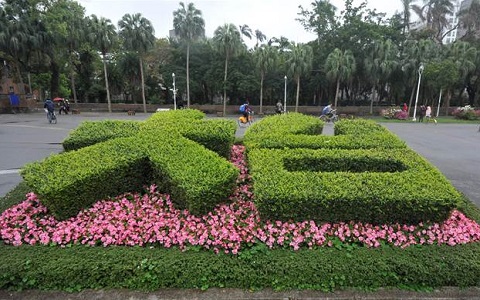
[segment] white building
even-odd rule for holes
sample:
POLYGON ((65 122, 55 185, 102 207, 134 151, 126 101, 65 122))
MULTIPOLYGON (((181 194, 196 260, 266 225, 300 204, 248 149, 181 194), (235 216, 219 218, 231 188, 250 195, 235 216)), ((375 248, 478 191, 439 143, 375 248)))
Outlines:
POLYGON ((457 0, 453 0, 452 3, 454 6, 453 11, 451 14, 447 14, 446 18, 447 18, 448 23, 447 28, 444 29, 444 33, 447 33, 442 40, 443 44, 449 44, 454 42, 457 38, 457 34, 458 14, 460 10, 462 2, 464 2, 465 1, 457 0))

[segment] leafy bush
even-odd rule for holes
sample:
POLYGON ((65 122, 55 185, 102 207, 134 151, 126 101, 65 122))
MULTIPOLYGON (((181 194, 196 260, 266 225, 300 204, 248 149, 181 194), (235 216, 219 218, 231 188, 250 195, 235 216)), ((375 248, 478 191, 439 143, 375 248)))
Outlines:
POLYGON ((383 109, 380 114, 385 118, 387 119, 391 119, 406 120, 408 117, 408 113, 402 110, 400 107, 396 106, 393 106, 387 109, 383 109))
POLYGON ((42 161, 25 166, 22 171, 23 177, 53 214, 61 219, 70 217, 99 200, 109 196, 114 196, 129 191, 139 191, 143 185, 155 182, 167 192, 172 193, 180 207, 188 208, 194 213, 204 213, 219 203, 227 199, 234 186, 238 171, 229 162, 203 147, 203 145, 227 158, 233 145, 236 126, 234 121, 223 120, 203 121, 204 113, 194 110, 180 110, 156 113, 144 123, 111 121, 85 123, 65 141, 66 149, 81 149, 50 157, 42 161), (118 138, 118 136, 131 136, 128 138, 118 138))
POLYGON ((113 138, 130 137, 138 133, 141 122, 137 121, 104 120, 106 121, 85 121, 79 125, 80 126, 70 132, 69 136, 62 143, 65 151, 77 150, 85 147, 109 140, 113 138))
POLYGON ((0 275, 0 289, 29 289, 78 291, 86 289, 118 289, 157 290, 163 288, 207 289, 212 288, 238 288, 248 290, 256 290, 270 288, 276 290, 317 290, 329 292, 349 287, 370 290, 374 290, 383 287, 399 287, 405 289, 425 289, 448 286, 466 287, 471 286, 479 286, 480 270, 480 243, 452 247, 435 245, 402 249, 398 248, 384 247, 375 250, 361 247, 346 247, 341 245, 331 248, 319 248, 314 251, 306 250, 295 252, 283 249, 267 251, 266 247, 260 245, 237 256, 192 250, 185 252, 173 249, 141 247, 94 247, 76 246, 60 249, 55 247, 35 246, 1 248, 0 275))
POLYGON ((355 120, 342 120, 335 123, 335 136, 328 136, 320 135, 322 123, 319 119, 309 116, 306 118, 299 114, 289 114, 289 118, 282 118, 282 116, 275 116, 261 121, 248 129, 245 135, 244 142, 248 149, 261 148, 281 149, 286 148, 331 149, 359 149, 382 148, 406 148, 406 144, 385 128, 372 121, 359 119, 355 120), (268 121, 266 125, 262 122, 268 121))
POLYGON ((171 194, 172 198, 179 207, 188 209, 192 214, 204 214, 210 211, 218 204, 226 201, 233 190, 239 173, 237 168, 214 152, 208 150, 197 143, 169 132, 159 132, 155 134, 145 134, 142 138, 142 143, 147 149, 147 155, 151 162, 153 173, 153 181, 165 192, 171 194))
POLYGON ((287 221, 291 219, 296 221, 311 220, 331 222, 348 221, 352 220, 377 224, 395 222, 414 224, 424 221, 437 221, 446 219, 450 211, 460 203, 460 195, 441 173, 414 152, 406 149, 396 150, 355 150, 261 149, 249 150, 249 160, 255 194, 255 203, 262 216, 266 219, 287 221), (319 162, 323 162, 323 166, 315 166, 319 162), (336 166, 335 162, 342 164, 336 166))
POLYGON ((468 105, 463 107, 459 107, 454 110, 452 114, 455 118, 459 119, 468 120, 475 120, 480 119, 480 110, 476 110, 472 107, 468 105))
POLYGON ((114 196, 129 191, 140 191, 145 183, 149 183, 151 176, 151 169, 145 151, 137 144, 138 139, 134 138, 120 138, 101 143, 75 151, 67 152, 50 156, 42 161, 28 164, 22 168, 21 173, 25 181, 35 192, 52 213, 59 219, 65 219, 75 215, 84 208, 88 207, 95 202, 109 196, 114 196))

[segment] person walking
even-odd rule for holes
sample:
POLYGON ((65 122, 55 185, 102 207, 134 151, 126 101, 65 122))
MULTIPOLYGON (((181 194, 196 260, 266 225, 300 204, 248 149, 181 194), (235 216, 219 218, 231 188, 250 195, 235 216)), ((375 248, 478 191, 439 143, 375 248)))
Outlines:
POLYGON ((283 111, 283 106, 280 100, 279 100, 276 105, 276 109, 275 110, 277 114, 281 114, 283 111))
POLYGON ((425 105, 421 105, 419 111, 419 122, 423 122, 425 114, 426 114, 426 109, 425 105))

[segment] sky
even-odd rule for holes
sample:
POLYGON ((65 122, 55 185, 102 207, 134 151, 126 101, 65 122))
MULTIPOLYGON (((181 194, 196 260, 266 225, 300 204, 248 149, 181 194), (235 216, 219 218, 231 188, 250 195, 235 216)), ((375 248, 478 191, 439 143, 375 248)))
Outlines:
MULTIPOLYGON (((307 32, 299 22, 295 20, 298 16, 299 4, 310 11, 313 0, 198 0, 193 2, 196 8, 202 11, 202 15, 205 21, 205 32, 207 37, 212 37, 216 28, 226 23, 241 25, 247 24, 253 32, 258 29, 269 38, 283 36, 297 43, 305 43, 315 39, 314 34, 307 32)), ((133 14, 139 13, 152 22, 156 38, 166 38, 173 27, 173 12, 179 8, 180 0, 77 0, 86 10, 86 15, 94 14, 111 20, 115 26, 125 13, 133 14)), ((385 12, 389 17, 397 11, 402 11, 401 0, 368 0, 368 7, 379 12, 385 12)), ((344 0, 330 0, 332 4, 337 7, 337 13, 344 8, 344 0)), ((246 42, 250 48, 254 45, 256 41, 246 42)), ((354 5, 360 4, 361 0, 354 0, 354 5)))

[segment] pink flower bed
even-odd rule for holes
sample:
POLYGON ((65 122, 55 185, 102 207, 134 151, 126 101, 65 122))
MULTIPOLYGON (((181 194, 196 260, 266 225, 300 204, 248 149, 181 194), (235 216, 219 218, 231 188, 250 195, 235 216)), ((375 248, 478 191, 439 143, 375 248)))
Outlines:
POLYGON ((78 244, 110 246, 114 245, 141 246, 160 245, 167 248, 175 246, 184 249, 194 246, 212 250, 218 252, 237 254, 243 249, 257 243, 264 243, 271 248, 289 248, 295 250, 302 248, 331 247, 337 242, 359 244, 368 247, 380 247, 383 243, 403 248, 413 245, 438 244, 456 245, 480 241, 480 225, 464 216, 461 212, 455 210, 447 220, 439 224, 419 224, 415 227, 398 224, 378 226, 359 223, 318 224, 312 221, 307 221, 296 223, 290 222, 270 221, 262 222, 253 202, 248 172, 243 156, 244 148, 236 145, 232 150, 232 162, 240 168, 241 173, 238 180, 238 187, 231 197, 231 203, 219 206, 212 212, 203 216, 193 216, 188 211, 175 209, 168 195, 160 194, 153 185, 145 195, 135 194, 125 194, 112 201, 100 201, 90 208, 79 213, 76 217, 63 221, 56 220, 39 201, 34 193, 28 194, 25 201, 5 211, 0 217, 0 237, 5 243, 17 246, 25 244, 59 245, 78 244))

